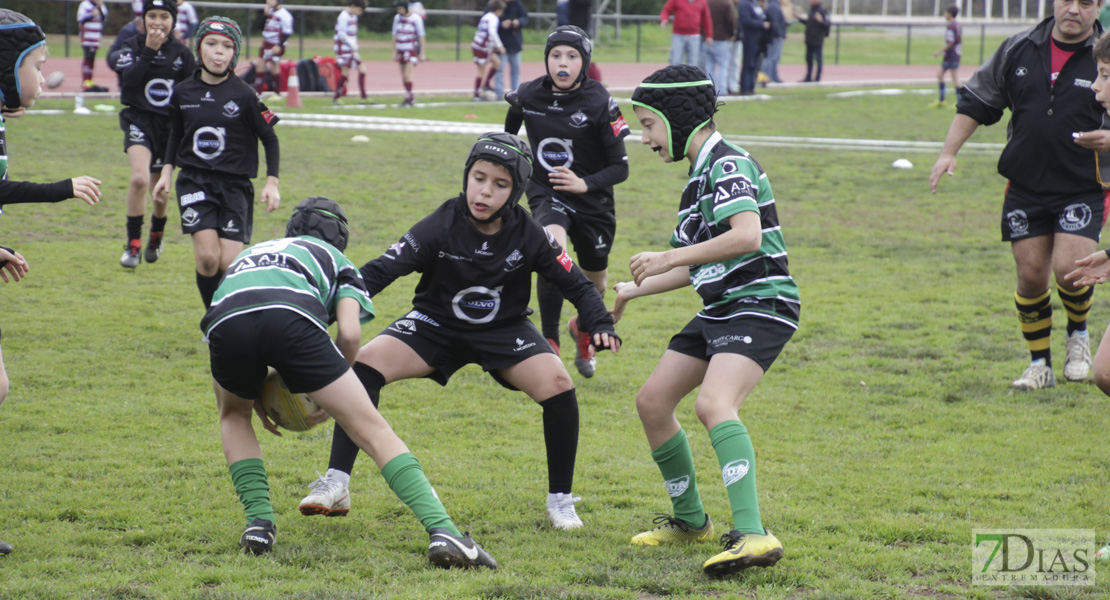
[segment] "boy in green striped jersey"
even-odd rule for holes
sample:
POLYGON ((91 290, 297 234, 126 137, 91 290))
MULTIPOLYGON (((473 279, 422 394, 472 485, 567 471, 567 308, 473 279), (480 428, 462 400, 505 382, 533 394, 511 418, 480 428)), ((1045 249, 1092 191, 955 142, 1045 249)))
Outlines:
POLYGON ((784 555, 781 543, 762 526, 756 490, 754 450, 747 431, 738 418, 738 409, 797 329, 800 305, 798 290, 787 268, 787 255, 768 178, 758 163, 746 151, 723 140, 712 119, 717 100, 712 81, 697 67, 676 64, 653 73, 634 91, 632 104, 643 129, 642 140, 666 162, 690 161, 690 178, 683 192, 670 251, 637 253, 629 262, 634 281, 617 283, 613 320, 618 321, 630 299, 693 285, 705 306, 670 342, 662 358, 636 397, 637 410, 672 502, 675 515, 656 518, 657 527, 631 538, 632 544, 649 545, 680 541, 711 541, 714 529, 698 492, 690 447, 674 412, 680 400, 700 385, 695 407, 717 455, 733 514, 733 529, 721 537, 725 550, 707 560, 702 569, 709 575, 725 575, 753 566, 770 567, 784 555))
POLYGON ((467 535, 460 534, 425 477, 417 460, 378 412, 351 367, 361 347, 360 324, 373 318, 373 306, 359 271, 343 253, 348 241, 347 219, 341 207, 329 198, 313 197, 302 201, 293 212, 284 237, 246 248, 229 266, 200 325, 209 341, 210 361, 220 415, 221 440, 229 469, 248 522, 239 545, 255 555, 270 551, 275 541, 276 528, 260 446, 251 424, 252 410, 260 413, 265 428, 280 435, 253 400, 258 398, 269 366, 276 370, 293 393, 306 392, 327 414, 312 415, 315 423, 332 416, 363 451, 372 457, 395 494, 411 508, 431 536, 428 558, 433 565, 444 568, 481 566, 496 568, 498 564, 467 535), (335 344, 327 335, 330 322, 338 322, 335 344))

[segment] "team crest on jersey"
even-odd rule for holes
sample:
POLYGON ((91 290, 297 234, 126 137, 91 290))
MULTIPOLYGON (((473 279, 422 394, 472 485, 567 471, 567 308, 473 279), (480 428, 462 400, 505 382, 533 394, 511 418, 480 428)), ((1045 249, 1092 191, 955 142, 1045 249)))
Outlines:
POLYGON ((181 216, 182 222, 186 225, 191 227, 199 224, 199 216, 198 212, 194 209, 190 207, 183 212, 181 216))
POLYGON ((180 71, 183 67, 184 63, 182 57, 178 56, 172 64, 172 70, 176 71, 180 71))
POLYGON ((1078 231, 1083 229, 1089 225, 1092 219, 1093 214, 1091 208, 1085 203, 1078 203, 1067 206, 1060 217, 1059 221, 1061 228, 1067 231, 1078 231))
POLYGON ((696 210, 691 210, 689 214, 681 221, 675 233, 680 243, 687 246, 696 244, 700 242, 709 240, 711 236, 708 225, 700 212, 696 210))
POLYGON ((229 118, 234 118, 238 116, 240 112, 240 108, 238 104, 233 101, 228 101, 223 107, 223 115, 229 118))
POLYGON ((570 118, 570 123, 572 127, 579 128, 585 128, 588 124, 588 117, 580 110, 573 114, 570 118))
POLYGON ((1028 215, 1023 211, 1018 209, 1009 212, 1005 216, 1006 220, 1011 232, 1011 236, 1016 237, 1027 235, 1029 226, 1028 215))
POLYGON ((523 257, 522 253, 517 249, 514 249, 508 258, 504 259, 508 266, 503 270, 506 272, 510 272, 515 270, 521 266, 521 260, 523 257))

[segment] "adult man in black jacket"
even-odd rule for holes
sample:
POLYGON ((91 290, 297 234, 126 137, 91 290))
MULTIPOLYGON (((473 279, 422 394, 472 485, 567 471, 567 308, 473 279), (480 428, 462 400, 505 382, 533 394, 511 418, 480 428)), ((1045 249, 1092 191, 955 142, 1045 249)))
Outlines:
POLYGON ((1110 150, 1110 132, 1099 131, 1107 117, 1090 88, 1098 73, 1090 51, 1102 28, 1096 21, 1101 3, 1097 0, 1054 0, 1054 15, 1032 28, 1009 37, 969 80, 960 98, 941 153, 930 174, 930 188, 935 193, 941 175, 955 173, 957 152, 978 126, 995 124, 1010 109, 1009 140, 999 159, 998 172, 1008 179, 1001 222, 1002 240, 1011 242, 1019 280, 1015 295, 1019 321, 1033 360, 1012 386, 1023 391, 1055 386, 1050 347, 1052 316, 1049 278, 1055 272, 1058 293, 1068 315, 1065 376, 1070 382, 1087 379, 1091 365, 1086 319, 1094 290, 1089 286, 1077 287, 1063 279, 1077 261, 1095 250, 1105 218, 1106 196, 1096 177, 1096 149, 1110 150))

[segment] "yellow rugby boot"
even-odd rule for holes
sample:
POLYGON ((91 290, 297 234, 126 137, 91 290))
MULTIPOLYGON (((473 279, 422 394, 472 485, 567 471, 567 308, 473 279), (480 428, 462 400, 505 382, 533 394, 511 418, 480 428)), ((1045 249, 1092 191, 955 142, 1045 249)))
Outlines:
POLYGON ((682 520, 665 514, 661 514, 652 521, 658 525, 651 530, 638 534, 631 539, 630 544, 637 545, 657 546, 662 543, 687 542, 698 542, 711 541, 713 537, 713 526, 711 520, 707 514, 704 527, 696 528, 682 520))
POLYGON ((771 567, 782 558, 784 552, 782 544, 772 533, 764 529, 765 534, 742 534, 734 529, 720 538, 724 545, 724 551, 712 557, 704 563, 703 570, 707 575, 720 576, 731 574, 753 566, 764 567, 771 567))

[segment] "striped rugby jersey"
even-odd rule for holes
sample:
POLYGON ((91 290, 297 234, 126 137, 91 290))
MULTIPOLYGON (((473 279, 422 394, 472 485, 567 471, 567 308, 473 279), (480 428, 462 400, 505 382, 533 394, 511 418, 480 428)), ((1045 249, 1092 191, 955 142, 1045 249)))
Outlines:
POLYGON ((108 7, 104 4, 98 6, 90 0, 83 0, 78 7, 77 18, 80 29, 80 38, 82 47, 99 47, 102 35, 104 23, 108 13, 108 7))
POLYGON ((270 46, 275 46, 283 44, 283 37, 287 38, 293 35, 294 31, 294 24, 293 17, 289 10, 283 7, 279 7, 268 14, 263 29, 262 34, 264 43, 270 46))
POLYGON ((399 14, 394 16, 392 28, 395 50, 399 52, 416 52, 420 38, 425 36, 424 21, 420 16, 412 13, 407 16, 403 16, 399 14))
POLYGON ((311 236, 298 236, 263 242, 245 249, 229 267, 214 296, 210 307, 201 322, 201 328, 206 335, 223 321, 237 315, 260 310, 278 309, 291 310, 311 320, 326 331, 329 324, 335 321, 338 300, 345 297, 355 298, 361 306, 360 322, 365 323, 374 317, 373 306, 359 271, 347 257, 332 245, 311 236))
POLYGON ((690 246, 724 234, 729 229, 728 218, 743 211, 756 211, 760 216, 763 243, 758 251, 723 261, 690 266, 690 279, 705 305, 698 317, 714 320, 725 320, 738 316, 755 316, 772 319, 792 327, 797 328, 800 310, 799 291, 788 269, 787 253, 769 180, 759 164, 744 150, 723 140, 719 132, 714 132, 702 147, 683 193, 678 216, 679 222, 669 242, 672 247, 690 246))

